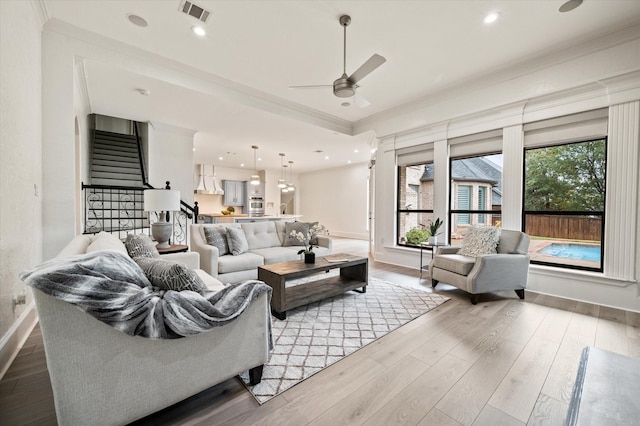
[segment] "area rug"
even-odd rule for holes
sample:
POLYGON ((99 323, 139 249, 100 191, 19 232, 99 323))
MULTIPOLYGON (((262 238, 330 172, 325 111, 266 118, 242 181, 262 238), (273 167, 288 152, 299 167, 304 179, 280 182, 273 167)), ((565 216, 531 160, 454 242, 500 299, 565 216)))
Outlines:
POLYGON ((275 344, 270 360, 264 367, 261 383, 255 386, 249 386, 248 374, 244 374, 239 377, 258 402, 262 404, 279 394, 359 349, 449 300, 447 297, 407 287, 370 277, 366 293, 350 292, 288 311, 286 320, 281 321, 273 317, 273 333, 275 344))

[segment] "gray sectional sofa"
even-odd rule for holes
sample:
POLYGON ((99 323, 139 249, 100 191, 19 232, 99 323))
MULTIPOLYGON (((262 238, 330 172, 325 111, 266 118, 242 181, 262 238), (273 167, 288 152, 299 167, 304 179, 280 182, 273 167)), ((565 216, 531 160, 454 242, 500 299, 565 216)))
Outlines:
MULTIPOLYGON (((262 221, 237 224, 191 224, 190 229, 190 250, 200 254, 200 268, 223 283, 232 283, 250 279, 257 279, 257 268, 262 265, 301 259, 301 255, 296 253, 305 246, 286 246, 287 232, 287 222, 279 221, 262 221), (248 251, 238 255, 227 254, 220 256, 218 248, 207 243, 205 232, 206 227, 240 228, 244 232, 248 245, 248 251)), ((330 238, 322 235, 317 235, 318 247, 313 249, 317 256, 332 254, 332 242, 330 238)))

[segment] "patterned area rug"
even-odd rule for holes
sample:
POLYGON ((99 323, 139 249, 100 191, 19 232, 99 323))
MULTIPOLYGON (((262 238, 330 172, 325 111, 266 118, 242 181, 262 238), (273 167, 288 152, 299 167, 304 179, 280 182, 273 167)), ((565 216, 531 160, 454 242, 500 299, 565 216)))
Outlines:
POLYGON ((370 277, 366 293, 348 292, 342 295, 287 311, 287 319, 283 321, 273 318, 273 331, 275 347, 270 360, 265 366, 261 383, 255 386, 248 386, 248 374, 241 375, 241 379, 258 402, 262 404, 300 382, 390 332, 447 301, 447 297, 397 285, 370 277))

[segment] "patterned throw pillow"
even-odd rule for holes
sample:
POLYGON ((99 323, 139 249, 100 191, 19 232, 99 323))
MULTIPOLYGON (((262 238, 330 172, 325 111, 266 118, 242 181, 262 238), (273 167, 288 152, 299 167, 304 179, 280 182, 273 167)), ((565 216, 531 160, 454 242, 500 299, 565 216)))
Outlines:
POLYGON ((168 290, 181 291, 185 290, 200 291, 207 287, 195 271, 191 270, 182 264, 161 259, 145 257, 139 257, 134 260, 144 272, 152 285, 164 290, 168 290))
MULTIPOLYGON (((318 245, 318 241, 317 234, 314 234, 311 239, 309 243, 312 245, 318 245)), ((310 230, 315 226, 316 226, 320 223, 318 222, 307 222, 307 226, 308 225, 310 230)))
POLYGON ((229 246, 227 239, 227 233, 224 227, 204 227, 204 231, 207 244, 217 247, 219 251, 219 255, 226 255, 230 253, 229 246))
POLYGON ((285 223, 285 238, 283 246, 302 246, 306 245, 295 237, 291 236, 291 231, 301 232, 306 238, 308 234, 310 228, 308 223, 295 221, 285 223))
POLYGON ((249 251, 248 242, 245 235, 243 230, 240 228, 227 228, 226 231, 227 240, 231 254, 235 256, 249 251))
POLYGON ((140 257, 159 258, 160 256, 155 244, 146 234, 128 234, 125 242, 125 246, 130 257, 133 259, 140 257))
POLYGON ((491 254, 496 254, 500 235, 500 229, 493 227, 472 227, 467 232, 464 238, 462 247, 457 253, 461 255, 473 257, 480 255, 491 254))

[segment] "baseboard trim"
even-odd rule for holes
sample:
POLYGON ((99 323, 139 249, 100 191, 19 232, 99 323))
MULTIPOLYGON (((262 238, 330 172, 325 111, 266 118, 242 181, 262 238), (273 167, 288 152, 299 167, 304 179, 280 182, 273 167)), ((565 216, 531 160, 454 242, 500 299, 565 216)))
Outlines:
POLYGON ((36 325, 38 321, 37 311, 33 300, 25 309, 18 319, 14 323, 2 339, 0 339, 0 381, 2 379, 25 342, 36 325))

